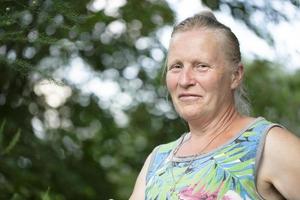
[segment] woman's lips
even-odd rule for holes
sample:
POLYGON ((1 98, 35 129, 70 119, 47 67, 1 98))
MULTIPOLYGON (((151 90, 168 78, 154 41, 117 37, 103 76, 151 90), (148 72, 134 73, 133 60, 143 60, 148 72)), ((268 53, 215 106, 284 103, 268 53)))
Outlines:
POLYGON ((178 95, 179 100, 184 101, 193 101, 198 99, 202 96, 197 94, 196 94, 184 93, 186 94, 182 94, 178 95))

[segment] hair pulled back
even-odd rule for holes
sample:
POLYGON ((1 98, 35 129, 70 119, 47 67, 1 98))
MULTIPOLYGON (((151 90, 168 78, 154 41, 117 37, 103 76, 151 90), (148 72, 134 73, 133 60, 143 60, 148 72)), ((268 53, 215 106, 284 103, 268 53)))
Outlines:
POLYGON ((224 49, 228 59, 235 64, 239 64, 241 62, 241 58, 240 47, 239 42, 237 38, 230 28, 223 24, 218 21, 217 20, 213 13, 209 11, 203 11, 203 12, 188 18, 184 20, 174 27, 172 32, 171 37, 178 32, 183 32, 198 28, 206 28, 210 30, 215 30, 220 32, 223 34, 225 41, 224 41, 228 48, 224 49))

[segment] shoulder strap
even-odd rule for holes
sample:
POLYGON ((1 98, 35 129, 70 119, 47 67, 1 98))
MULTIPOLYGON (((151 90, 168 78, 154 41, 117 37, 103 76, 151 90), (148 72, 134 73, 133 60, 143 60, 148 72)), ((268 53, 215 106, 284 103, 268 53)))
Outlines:
MULTIPOLYGON (((262 134, 260 141, 258 145, 257 150, 255 161, 254 176, 256 191, 258 191, 257 188, 257 178, 258 172, 261 162, 263 152, 265 144, 267 134, 269 133, 269 130, 275 127, 279 127, 284 128, 282 125, 274 123, 269 122, 262 130, 261 134, 262 134)), ((263 199, 261 195, 257 192, 257 193, 261 199, 263 199)))
POLYGON ((279 127, 284 128, 284 127, 280 125, 275 123, 270 123, 270 121, 268 125, 267 123, 266 125, 261 131, 261 135, 262 133, 260 141, 258 145, 256 156, 255 167, 255 171, 256 175, 255 176, 258 174, 256 173, 260 164, 264 148, 266 139, 266 137, 270 129, 274 127, 279 127))

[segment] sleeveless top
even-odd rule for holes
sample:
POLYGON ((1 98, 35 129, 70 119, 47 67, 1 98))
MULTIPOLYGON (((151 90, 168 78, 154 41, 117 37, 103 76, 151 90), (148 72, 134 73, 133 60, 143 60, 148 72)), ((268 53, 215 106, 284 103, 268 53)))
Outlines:
POLYGON ((256 187, 256 182, 257 168, 259 164, 265 140, 266 133, 273 127, 279 125, 269 122, 260 116, 249 125, 238 133, 235 137, 225 144, 210 152, 196 156, 178 157, 173 157, 173 153, 184 140, 189 137, 189 133, 182 136, 177 140, 167 144, 160 145, 154 149, 146 177, 146 184, 145 199, 148 200, 178 200, 197 200, 206 199, 210 200, 217 199, 227 200, 250 199, 263 199, 257 192, 256 187))

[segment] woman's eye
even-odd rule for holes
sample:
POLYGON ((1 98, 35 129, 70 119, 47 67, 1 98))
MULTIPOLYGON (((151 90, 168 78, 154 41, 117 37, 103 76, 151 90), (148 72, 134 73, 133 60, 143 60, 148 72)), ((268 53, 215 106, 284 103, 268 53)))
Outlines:
POLYGON ((199 68, 203 68, 207 67, 207 65, 201 64, 199 64, 195 65, 199 68))
POLYGON ((197 69, 202 71, 210 69, 209 68, 209 66, 205 64, 197 64, 196 67, 197 69))
POLYGON ((182 65, 178 64, 173 64, 175 65, 171 65, 169 68, 169 70, 173 70, 182 68, 182 65))

